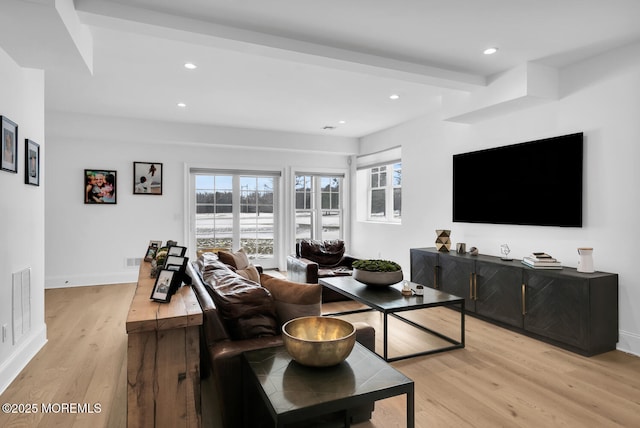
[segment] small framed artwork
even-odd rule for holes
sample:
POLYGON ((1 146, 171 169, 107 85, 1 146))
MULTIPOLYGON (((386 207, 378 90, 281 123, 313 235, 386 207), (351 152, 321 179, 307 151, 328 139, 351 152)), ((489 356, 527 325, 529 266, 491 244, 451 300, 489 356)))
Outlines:
POLYGON ((144 261, 149 262, 150 262, 154 259, 159 248, 161 247, 162 241, 153 241, 153 240, 149 243, 147 251, 144 258, 144 261))
POLYGON ((172 246, 168 248, 167 256, 176 256, 183 257, 185 254, 187 249, 186 247, 178 246, 172 246))
POLYGON ((40 172, 40 165, 39 144, 36 143, 28 139, 25 139, 25 183, 30 185, 39 186, 40 172))
POLYGON ((18 152, 17 148, 18 138, 18 125, 4 116, 0 116, 2 125, 1 136, 1 158, 0 162, 2 170, 17 173, 18 169, 18 152))
POLYGON ((133 194, 162 195, 163 191, 162 183, 163 171, 163 163, 139 162, 133 162, 133 194))
POLYGON ((172 265, 176 265, 181 266, 181 272, 184 272, 186 270, 186 266, 188 261, 188 257, 179 256, 171 255, 167 255, 165 263, 165 266, 172 265))
POLYGON ((180 276, 177 271, 161 269, 158 274, 151 294, 150 299, 160 302, 169 302, 175 286, 180 276))
POLYGON ((84 198, 85 204, 117 204, 117 172, 112 170, 96 169, 85 169, 84 172, 85 187, 84 198))

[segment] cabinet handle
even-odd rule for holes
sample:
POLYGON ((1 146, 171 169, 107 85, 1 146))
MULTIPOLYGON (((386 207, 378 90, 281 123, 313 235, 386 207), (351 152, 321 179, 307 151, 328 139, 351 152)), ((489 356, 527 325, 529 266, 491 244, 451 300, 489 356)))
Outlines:
POLYGON ((477 274, 475 273, 473 274, 474 280, 474 300, 478 301, 477 284, 477 274))
POLYGON ((526 311, 526 285, 524 284, 522 284, 522 289, 521 287, 522 293, 521 291, 522 297, 522 315, 525 316, 527 312, 526 311))
POLYGON ((474 300, 473 285, 473 273, 470 273, 469 283, 470 297, 471 300, 474 300))

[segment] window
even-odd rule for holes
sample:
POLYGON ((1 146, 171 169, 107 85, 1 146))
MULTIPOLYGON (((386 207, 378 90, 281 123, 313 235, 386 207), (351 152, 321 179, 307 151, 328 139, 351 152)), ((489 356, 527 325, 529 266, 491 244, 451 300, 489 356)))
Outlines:
POLYGON ((343 233, 342 184, 344 178, 340 175, 322 175, 297 173, 295 177, 295 235, 296 241, 303 239, 316 239, 320 240, 337 239, 342 239, 343 233))
POLYGON ((367 220, 397 223, 401 222, 402 206, 402 175, 401 146, 383 151, 356 157, 357 178, 357 202, 360 220, 367 220))
POLYGON ((369 218, 373 220, 400 221, 401 217, 401 193, 402 173, 401 162, 388 165, 374 167, 369 170, 370 179, 369 198, 369 218))
POLYGON ((192 171, 192 180, 194 207, 191 228, 196 249, 213 248, 225 248, 231 250, 243 248, 250 258, 260 260, 260 264, 267 268, 276 267, 277 261, 275 255, 277 244, 275 221, 276 193, 278 176, 258 173, 240 172, 192 171))

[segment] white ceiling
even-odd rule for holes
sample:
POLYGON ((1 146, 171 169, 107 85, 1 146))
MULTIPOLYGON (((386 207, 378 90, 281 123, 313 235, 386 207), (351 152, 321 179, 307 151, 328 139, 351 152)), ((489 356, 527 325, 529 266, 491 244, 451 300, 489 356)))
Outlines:
POLYGON ((440 108, 440 96, 450 91, 472 91, 483 87, 491 76, 528 62, 561 68, 609 49, 640 41, 640 0, 201 0, 2 0, 4 10, 0 16, 0 46, 22 66, 46 69, 46 109, 113 116, 355 137, 366 135, 440 108), (494 56, 484 56, 482 50, 493 45, 501 49, 494 56), (194 62, 199 68, 190 71, 183 67, 185 62, 194 62), (399 94, 401 98, 392 102, 388 95, 399 94), (185 108, 176 107, 178 102, 187 103, 185 108))

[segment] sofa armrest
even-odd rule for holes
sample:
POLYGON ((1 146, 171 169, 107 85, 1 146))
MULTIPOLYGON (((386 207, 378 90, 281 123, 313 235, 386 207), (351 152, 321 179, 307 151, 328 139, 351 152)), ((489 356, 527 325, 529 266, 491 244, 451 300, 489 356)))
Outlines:
POLYGON ((356 339, 360 344, 364 346, 371 351, 375 353, 375 329, 367 323, 363 322, 353 322, 353 324, 356 329, 356 339))
POLYGON ((345 255, 339 264, 341 266, 349 267, 347 268, 351 269, 352 267, 353 262, 359 260, 358 258, 349 255, 345 255))
POLYGON ((318 273, 319 267, 318 263, 312 261, 304 258, 300 258, 293 255, 287 256, 287 279, 294 282, 315 284, 318 283, 318 273))

